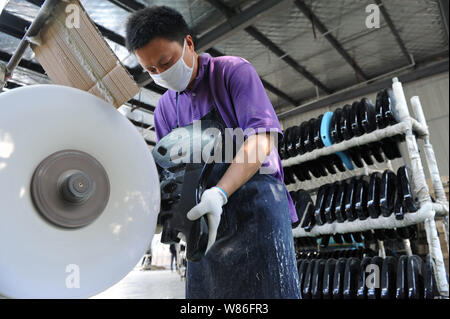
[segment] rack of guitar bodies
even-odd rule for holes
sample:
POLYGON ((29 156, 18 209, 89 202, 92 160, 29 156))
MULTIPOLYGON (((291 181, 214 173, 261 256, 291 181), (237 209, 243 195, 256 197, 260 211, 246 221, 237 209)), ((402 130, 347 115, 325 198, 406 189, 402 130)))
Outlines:
MULTIPOLYGON (((350 278, 348 282, 340 278, 354 289, 347 294, 339 293, 346 298, 357 298, 358 294, 356 287, 359 279, 369 274, 360 268, 367 265, 377 266, 382 274, 389 291, 363 289, 365 297, 388 298, 428 298, 433 297, 449 298, 448 279, 435 221, 436 217, 442 218, 448 229, 448 203, 441 180, 428 129, 419 98, 413 97, 410 104, 416 118, 411 117, 402 85, 395 77, 391 88, 378 92, 375 104, 366 98, 285 130, 283 139, 278 146, 284 170, 285 180, 297 210, 298 222, 293 224, 293 235, 303 247, 314 247, 323 255, 328 244, 377 243, 378 256, 371 256, 371 262, 365 256, 348 258, 338 266, 350 278), (418 225, 423 223, 429 252, 425 261, 413 255, 409 240, 417 238, 418 225), (385 251, 382 243, 386 240, 396 240, 403 243, 406 255, 393 260, 385 251), (431 198, 419 151, 424 155, 434 191, 435 197, 431 198), (399 283, 404 279, 404 286, 399 288, 393 282, 394 276, 399 283), (396 292, 396 288, 414 291, 409 294, 396 292), (297 185, 316 185, 313 188, 297 185), (408 275, 416 278, 410 281, 408 275), (393 169, 393 159, 397 168, 393 169), (418 277, 414 271, 421 272, 418 277), (405 275, 398 272, 405 270, 405 275)), ((321 297, 329 298, 331 291, 323 292, 325 264, 332 263, 337 270, 337 263, 329 262, 322 257, 320 263, 299 265, 300 276, 306 275, 308 266, 312 276, 318 266, 321 297)), ((307 298, 315 295, 307 290, 307 298)), ((327 280, 332 280, 332 274, 328 274, 327 280)), ((302 262, 310 258, 299 258, 302 262)))

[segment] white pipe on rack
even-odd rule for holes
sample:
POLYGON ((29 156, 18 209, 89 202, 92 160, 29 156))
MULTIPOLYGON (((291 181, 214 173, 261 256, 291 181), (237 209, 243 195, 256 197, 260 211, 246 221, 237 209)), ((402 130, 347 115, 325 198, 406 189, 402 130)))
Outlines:
POLYGON ((412 184, 413 191, 417 196, 418 200, 421 204, 427 202, 431 202, 430 194, 421 160, 420 153, 419 153, 417 141, 414 135, 410 131, 405 137, 406 144, 411 164, 411 168, 412 174, 410 180, 412 184))
MULTIPOLYGON (((442 212, 445 216, 449 214, 449 205, 443 185, 441 179, 438 166, 435 155, 433 147, 430 141, 429 132, 424 137, 424 144, 425 156, 435 195, 437 203, 441 204, 443 208, 442 212)), ((420 100, 418 96, 411 97, 411 103, 414 113, 417 118, 419 123, 427 128, 427 132, 428 131, 426 120, 424 115, 422 106, 420 100)))
POLYGON ((300 155, 283 160, 282 161, 283 167, 288 167, 315 160, 321 157, 330 155, 350 149, 357 146, 366 145, 370 143, 376 142, 388 137, 392 137, 398 135, 402 135, 409 130, 413 130, 417 133, 419 137, 423 136, 427 132, 426 128, 414 119, 410 117, 408 117, 401 122, 392 126, 389 126, 383 129, 376 130, 370 133, 341 142, 333 145, 300 155))
POLYGON ((395 112, 397 113, 400 120, 403 121, 410 117, 410 116, 407 103, 406 98, 404 94, 402 83, 399 81, 397 77, 393 78, 393 83, 392 88, 394 96, 395 104, 395 112))
POLYGON ((409 239, 403 239, 403 242, 405 250, 408 256, 412 256, 413 254, 411 247, 411 244, 409 239))
POLYGON ((329 234, 341 234, 365 231, 375 229, 388 229, 399 228, 414 225, 423 222, 428 218, 434 218, 435 212, 432 203, 425 203, 416 213, 406 213, 403 220, 397 220, 394 214, 388 217, 381 216, 375 219, 370 218, 363 220, 346 221, 342 223, 335 222, 330 224, 318 225, 314 226, 310 232, 307 232, 299 226, 293 229, 293 237, 316 237, 329 234))
POLYGON ((444 237, 447 247, 447 253, 449 250, 449 246, 448 235, 449 237, 448 230, 448 216, 445 216, 442 225, 442 230, 444 233, 444 237))
MULTIPOLYGON (((405 135, 405 140, 412 169, 412 176, 411 180, 414 188, 413 190, 418 198, 421 208, 426 207, 431 204, 430 210, 433 216, 426 218, 424 222, 430 255, 434 263, 435 274, 438 290, 442 296, 449 296, 449 285, 447 279, 446 270, 441 247, 434 218, 435 212, 434 212, 423 168, 416 138, 411 127, 406 130, 405 135)), ((401 121, 410 120, 410 116, 402 85, 397 78, 393 78, 393 91, 396 103, 395 107, 401 121)), ((419 115, 420 124, 426 128, 426 122, 422 112, 416 103, 416 110, 419 115)), ((425 137, 429 137, 427 128, 425 137)))
POLYGON ((443 205, 440 203, 433 203, 433 209, 435 210, 436 214, 436 216, 443 216, 448 217, 448 203, 447 206, 443 205))
POLYGON ((384 246, 384 242, 380 240, 376 241, 378 242, 379 252, 379 257, 383 258, 384 259, 386 258, 386 254, 384 246))
POLYGON ((403 220, 397 220, 394 214, 388 217, 380 216, 376 219, 370 218, 363 220, 346 221, 342 223, 335 222, 330 224, 329 223, 322 225, 315 225, 310 232, 305 231, 300 225, 293 229, 293 237, 316 237, 331 234, 340 234, 357 232, 361 232, 374 229, 391 229, 404 227, 414 225, 423 222, 428 218, 434 218, 436 212, 435 207, 441 207, 433 203, 429 202, 422 205, 416 213, 406 213, 403 220))
POLYGON ((446 270, 446 266, 444 260, 439 239, 435 222, 434 218, 427 218, 424 223, 429 248, 429 252, 433 261, 435 273, 436 280, 439 292, 443 296, 449 297, 449 286, 447 278, 446 270))
POLYGON ((422 124, 415 119, 411 117, 408 117, 408 119, 405 119, 411 121, 412 125, 412 128, 414 132, 419 138, 423 138, 429 135, 429 134, 427 126, 422 124))
MULTIPOLYGON (((414 113, 414 115, 418 121, 418 122, 422 124, 426 129, 428 131, 428 127, 423 110, 420 100, 418 96, 413 96, 410 101, 411 101, 412 109, 414 113)), ((429 136, 429 132, 428 132, 427 132, 427 136, 429 136)))
POLYGON ((393 164, 392 166, 392 161, 391 160, 387 160, 387 166, 389 170, 394 171, 393 164))
POLYGON ((405 122, 402 122, 398 124, 384 128, 385 129, 376 130, 372 132, 343 142, 319 149, 300 155, 293 157, 288 159, 282 160, 283 167, 287 167, 295 165, 314 160, 321 157, 330 155, 347 150, 354 147, 364 145, 370 143, 379 141, 387 137, 392 137, 397 135, 404 134, 407 129, 412 127, 412 123, 409 121, 405 122))
MULTIPOLYGON (((395 99, 395 109, 402 122, 406 121, 412 124, 411 126, 406 128, 405 133, 405 140, 413 174, 411 179, 414 189, 419 201, 421 204, 431 202, 429 194, 429 190, 427 185, 416 138, 413 133, 412 127, 415 123, 411 119, 408 107, 401 82, 399 82, 397 78, 393 78, 393 92, 395 99)), ((427 130, 425 125, 424 127, 425 135, 427 135, 427 130)), ((416 120, 416 125, 421 125, 416 120)))
MULTIPOLYGON (((437 162, 433 147, 430 140, 429 132, 424 138, 424 146, 425 156, 437 203, 435 205, 436 211, 440 216, 444 216, 444 224, 445 240, 448 248, 448 223, 449 205, 441 179, 437 162)), ((440 290, 444 290, 442 294, 448 296, 449 292, 445 274, 445 262, 444 264, 442 253, 434 219, 427 219, 425 222, 425 227, 431 255, 435 264, 434 267, 442 270, 436 274, 438 282, 442 283, 440 290)), ((411 97, 411 103, 414 114, 420 123, 428 129, 422 106, 418 96, 411 97)))

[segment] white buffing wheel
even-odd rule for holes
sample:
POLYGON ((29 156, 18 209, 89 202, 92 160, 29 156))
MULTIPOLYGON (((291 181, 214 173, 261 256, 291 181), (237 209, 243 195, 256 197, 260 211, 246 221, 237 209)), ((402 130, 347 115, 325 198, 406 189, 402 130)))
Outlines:
MULTIPOLYGON (((147 145, 134 126, 109 104, 91 94, 72 88, 53 85, 38 85, 16 89, 0 94, 0 295, 10 298, 84 298, 97 294, 116 283, 132 270, 144 253, 154 234, 160 203, 159 181, 156 166, 147 145), (51 155, 66 150, 75 151, 95 159, 106 175, 102 183, 98 183, 84 203, 89 203, 99 192, 103 198, 103 208, 83 225, 71 228, 58 225, 48 219, 37 207, 31 190, 33 177, 38 167, 51 155)), ((73 210, 74 216, 84 209, 82 203, 73 210)), ((46 171, 42 170, 41 183, 46 183, 46 171)), ((78 165, 73 160, 71 165, 78 165)), ((52 161, 46 163, 51 167, 52 161)))

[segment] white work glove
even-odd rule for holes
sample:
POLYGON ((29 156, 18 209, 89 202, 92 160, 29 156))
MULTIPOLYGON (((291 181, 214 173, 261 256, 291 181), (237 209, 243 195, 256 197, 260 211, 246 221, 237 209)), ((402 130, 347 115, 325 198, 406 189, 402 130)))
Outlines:
POLYGON ((216 239, 218 227, 220 222, 222 212, 222 208, 227 202, 227 197, 226 193, 217 187, 212 187, 214 188, 207 189, 202 195, 200 203, 191 209, 187 214, 187 218, 192 221, 196 220, 207 214, 208 226, 209 235, 207 248, 205 254, 207 253, 210 248, 214 243, 216 239))

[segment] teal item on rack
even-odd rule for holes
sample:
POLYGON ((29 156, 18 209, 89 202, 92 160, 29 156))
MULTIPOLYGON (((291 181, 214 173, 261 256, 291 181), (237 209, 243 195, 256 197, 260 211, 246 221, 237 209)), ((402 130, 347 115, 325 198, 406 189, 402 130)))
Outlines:
MULTIPOLYGON (((323 116, 321 123, 321 137, 325 147, 328 147, 334 144, 334 142, 331 136, 330 131, 331 120, 333 115, 333 112, 326 112, 323 116)), ((352 170, 354 169, 353 163, 347 154, 343 152, 338 152, 335 154, 339 156, 339 157, 347 168, 347 169, 352 170)))

